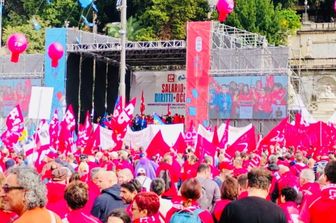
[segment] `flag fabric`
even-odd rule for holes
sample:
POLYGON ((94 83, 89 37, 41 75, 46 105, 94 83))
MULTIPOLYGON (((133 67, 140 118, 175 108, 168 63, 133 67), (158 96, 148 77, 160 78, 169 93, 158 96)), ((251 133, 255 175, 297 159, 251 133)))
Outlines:
POLYGON ((163 138, 161 131, 159 130, 157 134, 154 137, 148 146, 146 150, 146 153, 148 158, 152 158, 154 155, 158 154, 162 156, 163 156, 168 152, 170 152, 170 148, 166 143, 163 138))
POLYGON ((36 137, 34 137, 41 147, 42 146, 49 146, 50 144, 49 123, 44 119, 43 118, 40 122, 36 132, 36 137))
POLYGON ((153 115, 153 123, 157 125, 164 125, 164 124, 160 117, 155 113, 153 115))
POLYGON ((19 105, 16 106, 16 107, 12 109, 6 119, 6 126, 7 128, 5 132, 0 137, 4 145, 9 149, 13 149, 15 144, 17 143, 24 129, 24 119, 19 105))
POLYGON ((227 119, 225 124, 225 128, 224 133, 219 143, 218 147, 222 148, 226 148, 225 147, 228 142, 229 136, 229 129, 230 119, 227 119))
POLYGON ((215 125, 213 134, 212 143, 215 147, 219 147, 219 142, 220 144, 218 134, 217 125, 215 125))
POLYGON ((254 126, 253 126, 249 129, 242 135, 231 145, 226 149, 225 154, 226 158, 227 158, 230 160, 234 158, 235 157, 235 153, 236 151, 241 152, 250 152, 254 151, 256 147, 255 130, 254 126))
POLYGON ((174 145, 173 146, 174 150, 175 149, 177 153, 181 153, 184 154, 186 150, 187 146, 187 145, 183 136, 182 133, 180 133, 174 145))
POLYGON ((60 127, 59 126, 58 112, 56 109, 51 120, 49 124, 49 129, 50 141, 50 145, 55 149, 59 148, 58 147, 59 139, 58 140, 59 135, 59 131, 60 127))
POLYGON ((89 112, 87 112, 84 124, 79 124, 78 133, 78 137, 76 143, 77 147, 85 148, 89 139, 91 134, 92 134, 93 130, 91 123, 91 120, 89 112))
POLYGON ((112 128, 112 139, 116 145, 114 148, 114 150, 122 149, 121 148, 122 143, 127 131, 127 126, 132 122, 134 110, 136 102, 136 98, 133 98, 129 103, 124 109, 122 109, 121 104, 122 99, 114 111, 114 112, 113 116, 111 120, 112 128))
POLYGON ((144 95, 144 91, 142 90, 141 98, 140 109, 140 114, 143 115, 144 115, 145 107, 144 95))
POLYGON ((172 104, 168 104, 167 107, 167 116, 170 116, 171 115, 170 106, 172 104))
POLYGON ((258 146, 262 151, 269 150, 269 146, 278 143, 281 145, 279 146, 284 146, 285 144, 285 133, 288 121, 288 117, 286 117, 265 136, 260 142, 258 146))
POLYGON ((64 118, 61 123, 61 128, 59 138, 59 146, 58 150, 62 153, 63 152, 67 152, 71 151, 72 147, 74 144, 74 140, 73 133, 75 129, 76 125, 75 117, 74 114, 73 109, 71 105, 69 105, 68 109, 65 114, 64 118))
POLYGON ((205 155, 207 155, 211 157, 214 157, 216 153, 216 146, 214 145, 204 137, 199 134, 198 134, 197 138, 197 142, 195 150, 195 155, 201 160, 203 160, 205 155))
POLYGON ((184 137, 186 144, 189 145, 193 146, 196 145, 197 136, 197 132, 195 128, 193 120, 191 120, 187 131, 185 132, 184 137))
POLYGON ((100 144, 100 130, 101 126, 99 125, 97 125, 96 129, 90 135, 84 148, 83 154, 92 155, 94 150, 94 149, 99 148, 100 144))

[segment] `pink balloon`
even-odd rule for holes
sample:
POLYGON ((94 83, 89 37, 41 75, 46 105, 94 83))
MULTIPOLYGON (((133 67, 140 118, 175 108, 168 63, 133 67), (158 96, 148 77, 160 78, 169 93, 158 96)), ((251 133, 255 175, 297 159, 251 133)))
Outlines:
POLYGON ((234 1, 232 0, 218 0, 216 7, 219 16, 218 18, 220 22, 224 22, 229 14, 232 13, 232 12, 234 8, 234 1))
POLYGON ((11 58, 11 62, 17 63, 19 59, 19 55, 24 52, 27 48, 28 44, 27 40, 24 34, 20 33, 17 33, 10 35, 7 41, 7 46, 8 48, 11 52, 12 53, 11 58))
POLYGON ((61 59, 64 53, 64 49, 62 45, 60 43, 56 42, 55 42, 50 45, 49 44, 48 50, 48 54, 52 61, 52 67, 57 67, 59 59, 61 59))

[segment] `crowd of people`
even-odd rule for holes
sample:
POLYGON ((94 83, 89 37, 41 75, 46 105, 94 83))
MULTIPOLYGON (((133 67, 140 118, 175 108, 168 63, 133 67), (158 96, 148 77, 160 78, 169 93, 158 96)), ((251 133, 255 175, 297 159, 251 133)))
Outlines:
POLYGON ((0 223, 35 223, 40 222, 49 223, 72 223, 76 222, 93 223, 181 223, 185 222, 230 223, 256 222, 261 223, 298 223, 329 223, 336 222, 336 214, 332 212, 336 206, 336 163, 335 154, 326 154, 317 158, 307 156, 304 151, 287 149, 274 146, 272 154, 263 153, 260 165, 256 167, 251 164, 251 154, 237 153, 231 162, 224 158, 223 151, 219 148, 215 157, 196 157, 192 148, 186 148, 185 154, 177 154, 173 149, 163 156, 147 157, 143 148, 133 149, 126 147, 119 151, 99 151, 92 155, 61 154, 49 152, 40 163, 28 164, 24 156, 3 148, 1 152, 0 193, 0 223))

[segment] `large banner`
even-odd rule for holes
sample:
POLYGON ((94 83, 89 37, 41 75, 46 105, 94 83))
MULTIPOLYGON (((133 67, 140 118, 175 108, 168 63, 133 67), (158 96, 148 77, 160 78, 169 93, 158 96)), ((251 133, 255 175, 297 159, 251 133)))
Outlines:
POLYGON ((6 117, 9 113, 15 106, 19 104, 22 110, 23 116, 26 116, 28 112, 29 103, 31 92, 32 86, 41 86, 43 80, 39 79, 0 79, 0 117, 6 117))
POLYGON ((285 75, 269 75, 263 76, 252 75, 248 76, 227 76, 213 77, 213 80, 210 85, 209 90, 209 113, 210 119, 282 119, 287 116, 287 104, 288 82, 288 77, 285 75))
POLYGON ((208 125, 208 108, 207 106, 209 98, 209 81, 210 59, 211 26, 211 21, 205 22, 188 22, 187 27, 187 44, 186 67, 187 85, 186 92, 187 95, 186 100, 186 114, 185 123, 189 124, 191 120, 197 125, 199 124, 208 125))
POLYGON ((131 85, 131 98, 137 98, 137 102, 135 109, 134 114, 140 114, 140 107, 143 103, 144 114, 151 114, 156 113, 159 115, 165 115, 169 113, 173 115, 176 113, 181 115, 185 115, 185 100, 186 96, 185 77, 185 71, 147 71, 143 72, 133 72, 133 79, 131 85))

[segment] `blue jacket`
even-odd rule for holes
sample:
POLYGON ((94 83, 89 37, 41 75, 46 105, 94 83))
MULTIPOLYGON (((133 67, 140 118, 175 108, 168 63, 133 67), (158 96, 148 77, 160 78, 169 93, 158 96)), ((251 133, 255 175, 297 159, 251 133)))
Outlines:
POLYGON ((103 222, 107 222, 109 214, 115 209, 120 208, 125 208, 125 205, 122 200, 120 196, 120 185, 116 184, 111 187, 103 190, 102 190, 101 194, 97 197, 95 201, 92 209, 91 212, 92 215, 98 218, 103 222))

